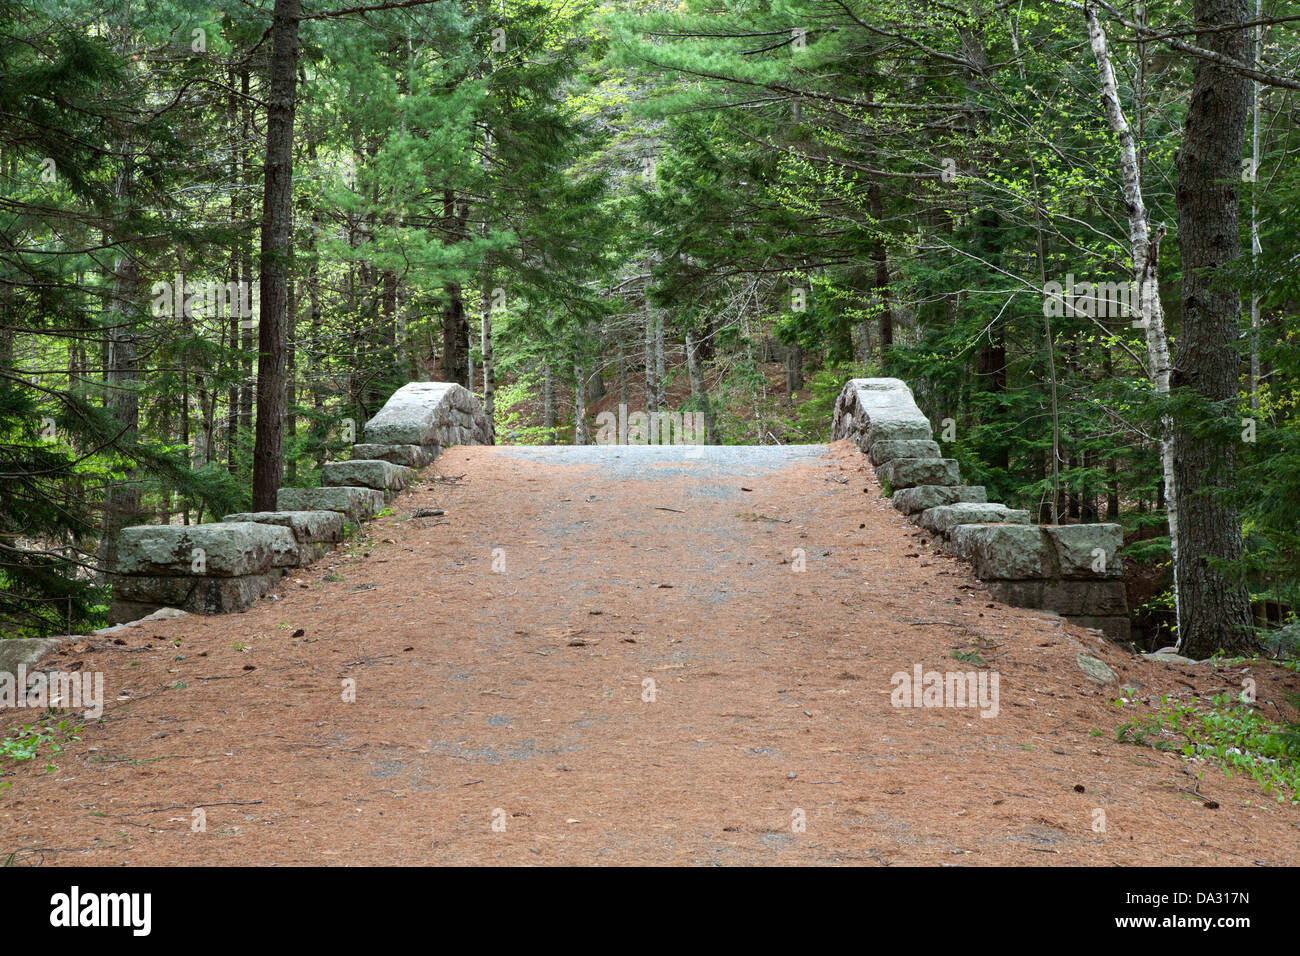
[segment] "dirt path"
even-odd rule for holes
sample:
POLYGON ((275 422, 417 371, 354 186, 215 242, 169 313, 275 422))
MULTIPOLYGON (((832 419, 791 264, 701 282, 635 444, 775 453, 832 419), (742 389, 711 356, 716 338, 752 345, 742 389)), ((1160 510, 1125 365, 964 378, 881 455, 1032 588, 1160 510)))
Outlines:
MULTIPOLYGON (((1042 613, 991 605, 977 580, 888 506, 858 451, 842 442, 827 448, 729 450, 713 461, 668 461, 660 450, 458 448, 445 455, 353 544, 288 577, 273 599, 244 614, 163 621, 88 640, 57 660, 104 672, 107 709, 58 760, 55 774, 24 766, 0 795, 0 855, 21 864, 841 863, 890 864, 1294 864, 1300 809, 1276 805, 1249 781, 1208 770, 1197 798, 1179 759, 1115 742, 1117 689, 1092 685, 1074 663, 1081 647, 1104 659, 1146 698, 1168 690, 1226 691, 1239 674, 1135 660, 1092 634, 1042 613), (999 712, 891 707, 891 675, 902 670, 971 670, 953 652, 978 653, 1000 676, 999 712), (447 516, 411 519, 410 511, 432 505, 447 516), (196 807, 206 812, 206 833, 190 831, 196 807), (356 702, 342 700, 345 679, 356 680, 356 702)), ((1281 694, 1261 673, 1260 697, 1281 694)), ((3 713, 5 727, 31 715, 3 713)))

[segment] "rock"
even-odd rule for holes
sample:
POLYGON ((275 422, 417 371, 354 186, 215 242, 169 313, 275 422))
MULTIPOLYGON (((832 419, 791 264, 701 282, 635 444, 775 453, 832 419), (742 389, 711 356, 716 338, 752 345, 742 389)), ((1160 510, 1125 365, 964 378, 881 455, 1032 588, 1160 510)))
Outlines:
POLYGON ((328 487, 363 487, 386 491, 402 490, 413 470, 384 460, 355 460, 324 463, 322 467, 322 485, 328 487))
POLYGON ((286 528, 252 522, 219 522, 199 525, 146 525, 123 529, 119 535, 117 563, 114 572, 129 575, 195 575, 228 577, 262 573, 276 567, 291 566, 297 562, 298 546, 291 531, 286 528))
POLYGON ((307 542, 299 544, 299 554, 295 567, 304 567, 313 563, 329 552, 331 544, 324 542, 307 542))
POLYGON ((1039 527, 1033 524, 963 524, 953 527, 949 539, 949 549, 953 554, 971 561, 977 576, 984 580, 1009 580, 1018 581, 1040 579, 1052 576, 1052 556, 1039 527))
POLYGON ((347 522, 357 523, 370 518, 383 509, 385 502, 385 494, 378 490, 362 487, 324 487, 320 488, 281 488, 277 496, 277 508, 281 511, 306 511, 325 510, 343 513, 347 522))
POLYGON ((1077 655, 1076 660, 1078 665, 1088 678, 1094 682, 1103 686, 1117 682, 1118 678, 1114 671, 1101 660, 1085 652, 1080 651, 1077 655))
POLYGON ((342 541, 344 526, 342 515, 338 512, 327 510, 311 510, 307 511, 281 511, 231 514, 222 519, 227 522, 248 521, 285 527, 289 528, 299 543, 336 542, 342 541))
POLYGON ((922 512, 917 520, 920 525, 933 533, 947 537, 953 527, 963 524, 999 523, 1018 524, 1029 524, 1029 515, 1027 511, 1010 509, 1004 505, 995 503, 960 503, 933 507, 922 512))
POLYGON ((110 607, 110 620, 116 623, 138 619, 140 608, 165 606, 200 614, 213 614, 247 609, 272 588, 282 577, 283 571, 273 570, 268 572, 235 577, 119 576, 111 578, 114 599, 110 607))
POLYGON ((275 586, 282 577, 282 572, 272 572, 264 575, 254 575, 233 579, 202 579, 195 587, 182 607, 194 613, 207 614, 221 613, 246 609, 275 586))
POLYGON ((895 490, 892 500, 894 507, 908 515, 919 513, 934 507, 962 502, 983 503, 988 500, 984 486, 964 486, 918 485, 912 487, 895 490))
POLYGON ((1147 660, 1172 664, 1191 665, 1198 663, 1197 661, 1179 654, 1174 650, 1166 648, 1154 652, 1138 655, 1147 660))
POLYGON ((1044 609, 1043 593, 1045 582, 1041 580, 990 580, 987 585, 989 595, 996 601, 1016 607, 1035 609, 1044 609))
POLYGON ((188 616, 188 612, 173 607, 162 607, 137 619, 107 627, 94 630, 92 634, 97 635, 106 634, 122 630, 124 628, 131 627, 151 622, 179 618, 188 616))
POLYGON ((1070 579, 1120 578, 1122 574, 1122 562, 1119 552, 1123 545, 1123 533, 1119 524, 1045 525, 1041 527, 1055 553, 1056 564, 1060 577, 1070 579))
POLYGON ((931 440, 917 440, 886 440, 878 441, 871 445, 868 457, 871 464, 878 466, 896 458, 930 458, 937 459, 943 457, 938 443, 931 440))
POLYGON ((958 463, 951 459, 931 459, 897 458, 884 464, 877 469, 877 475, 883 484, 887 482, 893 489, 913 487, 920 485, 945 485, 956 486, 960 484, 958 463))
POLYGON ((832 430, 832 440, 850 438, 866 453, 876 442, 895 440, 929 440, 932 436, 930 423, 916 405, 910 389, 900 380, 891 378, 851 379, 845 386, 836 402, 832 430))
POLYGON ((1097 627, 1115 640, 1127 640, 1128 627, 1120 622, 1128 621, 1128 600, 1123 581, 1063 581, 1059 580, 1015 581, 988 580, 989 598, 1016 607, 1032 607, 1062 615, 1083 627, 1097 627))
POLYGON ((428 445, 435 443, 435 429, 448 419, 453 406, 453 393, 464 387, 453 383, 416 382, 405 385, 394 393, 377 414, 366 423, 364 432, 367 443, 428 445))
POLYGON ((428 465, 441 450, 437 445, 424 446, 411 444, 400 444, 394 445, 370 443, 363 443, 352 446, 352 460, 382 460, 413 468, 422 468, 428 465))
MULTIPOLYGON (((1064 615, 1084 616, 1103 618, 1122 616, 1127 620, 1128 611, 1127 594, 1123 582, 1119 580, 1091 581, 1067 580, 1044 581, 1043 607, 1050 608, 1064 615)), ((1112 633, 1113 625, 1101 627, 1108 635, 1112 633)))
POLYGON ((111 631, 123 627, 129 627, 140 621, 148 618, 158 611, 164 609, 154 602, 137 602, 118 600, 110 600, 106 619, 117 626, 105 629, 111 631))
POLYGON ((114 601, 158 607, 178 607, 188 602, 191 592, 198 582, 206 580, 240 580, 239 578, 209 579, 198 576, 127 575, 113 575, 108 578, 114 601))
MULTIPOLYGON (((992 580, 988 582, 988 592, 996 601, 1019 607, 1049 610, 1074 619, 1085 626, 1099 627, 1095 621, 1116 616, 1127 617, 1128 609, 1125 589, 1122 581, 992 580)), ((1109 634, 1114 628, 1113 624, 1101 628, 1109 634)))
POLYGON ((1102 632, 1106 637, 1118 643, 1125 643, 1131 641, 1131 621, 1127 615, 1064 615, 1068 621, 1082 627, 1091 628, 1102 632))
POLYGON ((20 666, 29 668, 38 663, 42 657, 56 649, 66 638, 36 638, 12 638, 0 639, 0 673, 15 675, 20 666))
MULTIPOLYGON (((1126 589, 1120 580, 1097 581, 1055 580, 1044 583, 1043 606, 1053 609, 1064 615, 1085 616, 1096 618, 1123 616, 1127 619, 1128 610, 1126 589)), ((1110 635, 1111 629, 1101 627, 1110 635)))
POLYGON ((366 423, 364 431, 366 443, 394 445, 446 446, 451 443, 446 429, 455 423, 453 412, 458 410, 467 413, 474 424, 468 435, 467 442, 486 444, 491 443, 491 427, 476 398, 463 386, 453 383, 415 382, 399 388, 379 412, 366 423))

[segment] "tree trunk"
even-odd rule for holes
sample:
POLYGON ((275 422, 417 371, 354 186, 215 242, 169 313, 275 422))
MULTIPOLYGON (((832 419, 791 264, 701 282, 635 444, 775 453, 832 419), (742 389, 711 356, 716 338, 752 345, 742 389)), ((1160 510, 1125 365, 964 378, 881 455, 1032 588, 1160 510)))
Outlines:
MULTIPOLYGON (((124 446, 136 442, 139 422, 139 396, 136 390, 139 378, 138 349, 133 312, 138 293, 138 265, 127 250, 122 249, 115 260, 106 356, 106 408, 120 428, 119 442, 124 446)), ((111 572, 116 563, 119 531, 139 521, 141 506, 141 494, 134 467, 127 466, 124 480, 110 482, 105 498, 98 556, 100 569, 111 572)), ((114 191, 118 198, 129 203, 132 191, 133 170, 128 151, 123 170, 119 174, 114 191)))
POLYGON ((1119 520, 1120 514, 1120 488, 1117 461, 1113 455, 1108 461, 1107 468, 1108 476, 1105 517, 1107 522, 1115 522, 1119 520))
MULTIPOLYGON (((472 390, 473 384, 470 380, 469 355, 469 328, 464 306, 462 286, 457 281, 447 281, 444 286, 444 301, 442 313, 443 339, 443 356, 442 360, 443 380, 460 384, 472 390)), ((443 198, 443 218, 450 236, 448 242, 459 242, 463 238, 465 221, 468 214, 463 202, 458 201, 454 190, 446 189, 443 198)))
MULTIPOLYGON (((117 442, 128 447, 137 441, 139 421, 139 394, 136 390, 140 374, 135 310, 139 288, 139 265, 122 235, 114 235, 110 227, 107 237, 116 244, 105 353, 106 409, 121 430, 117 442)), ((134 464, 126 466, 124 480, 111 482, 105 494, 98 558, 101 571, 111 571, 116 564, 118 535, 121 529, 138 521, 141 508, 141 493, 134 464)), ((124 216, 134 205, 134 155, 128 136, 124 135, 120 144, 122 164, 112 184, 114 197, 121 205, 124 216)), ((123 48, 129 46, 129 37, 124 27, 121 43, 123 48)))
MULTIPOLYGON (((1191 393, 1202 407, 1230 407, 1238 389, 1240 373, 1237 345, 1240 308, 1236 292, 1215 280, 1224 267, 1239 257, 1238 192, 1245 127, 1250 104, 1250 84, 1242 75, 1208 60, 1198 57, 1177 165, 1176 201, 1183 276, 1183 319, 1170 386, 1191 393)), ((1245 586, 1228 580, 1213 563, 1238 561, 1244 554, 1240 523, 1234 510, 1217 499, 1218 492, 1234 485, 1236 448, 1232 439, 1205 432, 1185 412, 1174 421, 1173 444, 1180 536, 1178 581, 1181 611, 1180 652, 1200 660, 1220 650, 1243 654, 1253 650, 1249 596, 1245 586)), ((1252 47, 1247 29, 1222 29, 1248 19, 1246 0, 1193 0, 1193 21, 1206 32, 1197 33, 1196 44, 1240 61, 1249 61, 1252 47)))
MULTIPOLYGON (((381 295, 382 341, 388 354, 392 356, 394 365, 396 365, 396 354, 398 335, 398 296, 399 281, 396 272, 386 269, 382 273, 381 295)), ((386 400, 387 396, 380 396, 381 402, 386 400)))
POLYGON ((444 302, 442 312, 443 342, 442 371, 444 381, 454 382, 470 388, 467 348, 468 326, 460 282, 448 281, 444 287, 444 302))
POLYGON ((707 390, 701 358, 702 349, 693 328, 687 328, 686 335, 687 363, 693 403, 705 416, 705 444, 717 444, 715 413, 707 390))
MULTIPOLYGON (((254 352, 253 329, 247 318, 241 314, 237 316, 239 360, 242 374, 239 389, 239 431, 247 435, 253 428, 254 375, 252 362, 254 352)), ((249 96, 250 88, 249 70, 246 65, 242 70, 240 80, 242 94, 239 156, 240 166, 240 185, 251 186, 249 171, 252 164, 248 151, 252 130, 252 120, 249 96)), ((240 189, 239 216, 241 232, 237 245, 238 251, 237 267, 239 271, 233 277, 235 281, 250 286, 252 281, 252 262, 248 238, 242 231, 245 224, 251 221, 251 199, 249 190, 240 189)))
POLYGON ((589 444, 586 417, 586 401, 585 396, 587 385, 585 368, 581 360, 575 360, 574 371, 574 399, 575 403, 574 424, 574 445, 584 445, 589 444))
MULTIPOLYGON (((1252 184, 1250 232, 1252 267, 1256 262, 1261 250, 1257 195, 1261 145, 1260 108, 1261 83, 1257 81, 1251 83, 1252 146, 1251 153, 1250 180, 1252 184)), ((1260 353, 1260 298, 1257 290, 1252 290, 1250 313, 1250 407, 1253 413, 1258 413, 1260 409, 1261 358, 1260 353)), ((1257 70, 1260 65, 1262 37, 1262 26, 1255 26, 1254 31, 1254 64, 1257 70)), ((1263 0, 1255 0, 1255 20, 1263 20, 1263 0)))
MULTIPOLYGON (((1139 317, 1136 323, 1144 329, 1147 343, 1150 378, 1157 394, 1167 395, 1170 387, 1170 357, 1158 282, 1158 253, 1163 227, 1152 238, 1141 186, 1141 167, 1132 131, 1119 101, 1117 80, 1110 60, 1104 30, 1090 7, 1085 13, 1090 39, 1102 82, 1102 98, 1109 122, 1117 136, 1121 148, 1120 159, 1124 197, 1129 216, 1130 246, 1134 276, 1139 298, 1139 317)), ((1157 494, 1166 510, 1169 528, 1175 604, 1175 629, 1181 631, 1179 572, 1181 565, 1179 548, 1181 540, 1172 423, 1168 416, 1162 416, 1161 452, 1163 481, 1157 494)))
MULTIPOLYGON (((308 268, 307 285, 309 317, 308 348, 304 354, 304 365, 307 373, 306 382, 310 389, 312 406, 316 413, 309 432, 313 439, 320 438, 325 385, 321 378, 323 364, 312 360, 312 349, 318 349, 322 318, 319 261, 317 253, 317 237, 321 224, 320 213, 314 210, 308 248, 310 264, 308 268)), ((317 446, 314 457, 315 467, 319 471, 324 461, 323 442, 317 446)))
POLYGON ((790 402, 792 395, 804 387, 803 371, 804 355, 802 347, 796 344, 789 347, 786 354, 786 404, 790 402))
POLYGON ((265 511, 276 510, 276 499, 282 478, 286 372, 287 282, 291 253, 293 208, 292 201, 292 154, 299 43, 300 0, 274 0, 270 86, 267 98, 267 134, 260 270, 259 350, 252 510, 265 511))
POLYGON ((555 384, 553 371, 549 362, 543 362, 543 423, 545 431, 545 445, 552 445, 556 444, 556 433, 557 417, 555 384))
MULTIPOLYGON (((240 426, 241 390, 237 374, 242 368, 241 341, 241 317, 237 308, 228 312, 229 343, 232 374, 227 396, 228 411, 227 428, 227 469, 231 475, 237 474, 237 446, 240 426)), ((239 121, 239 103, 233 92, 236 76, 233 66, 230 73, 232 91, 229 96, 228 103, 231 149, 231 179, 236 188, 232 189, 230 199, 230 215, 232 224, 238 231, 241 223, 242 172, 243 138, 239 121)), ((229 282, 237 284, 241 281, 240 262, 241 240, 237 238, 230 251, 229 282)))
MULTIPOLYGON (((179 404, 180 426, 180 443, 186 450, 187 465, 193 471, 196 455, 190 445, 190 429, 189 425, 190 403, 190 376, 188 354, 184 352, 181 357, 180 379, 181 383, 181 400, 179 404)), ((186 338, 193 336, 193 317, 182 310, 183 319, 182 324, 186 338)), ((189 525, 189 509, 187 501, 182 510, 182 525, 189 525)))
MULTIPOLYGON (((296 331, 298 304, 298 283, 291 280, 288 285, 286 379, 285 423, 284 434, 291 451, 296 432, 297 424, 295 410, 298 400, 296 381, 296 331)), ((285 466, 284 472, 286 485, 293 487, 297 481, 297 457, 290 457, 285 466)))
MULTIPOLYGON (((883 363, 889 348, 893 345, 893 319, 889 293, 889 274, 887 256, 883 239, 878 235, 872 243, 871 256, 874 263, 874 277, 876 304, 880 310, 878 320, 880 356, 883 363)), ((869 187, 870 214, 876 229, 881 229, 880 224, 883 219, 883 208, 881 190, 878 182, 873 181, 869 187)))
POLYGON ((483 381, 483 405, 486 418, 492 427, 494 419, 495 369, 493 350, 493 332, 491 312, 491 296, 490 281, 485 279, 483 291, 481 342, 483 381))
POLYGON ((855 362, 860 366, 866 367, 870 365, 873 347, 870 321, 865 320, 854 322, 850 328, 850 339, 855 362))
POLYGON ((411 306, 411 298, 405 284, 400 284, 398 290, 395 338, 396 357, 402 380, 408 382, 417 379, 413 362, 413 354, 409 346, 408 335, 408 311, 411 306))
POLYGON ((655 336, 654 347, 655 371, 655 407, 659 410, 667 410, 668 406, 666 395, 666 367, 664 321, 663 309, 654 309, 655 318, 654 329, 655 336))
POLYGON ((628 388, 629 384, 628 367, 626 344, 620 335, 618 344, 619 368, 620 403, 624 405, 628 404, 628 388))
POLYGON ((597 366, 590 375, 587 388, 587 405, 593 405, 600 401, 606 394, 606 388, 601 368, 597 366))
POLYGON ((644 361, 645 359, 645 405, 648 412, 658 411, 657 396, 659 390, 656 384, 655 372, 656 368, 655 355, 655 311, 650 305, 647 298, 646 307, 644 361))

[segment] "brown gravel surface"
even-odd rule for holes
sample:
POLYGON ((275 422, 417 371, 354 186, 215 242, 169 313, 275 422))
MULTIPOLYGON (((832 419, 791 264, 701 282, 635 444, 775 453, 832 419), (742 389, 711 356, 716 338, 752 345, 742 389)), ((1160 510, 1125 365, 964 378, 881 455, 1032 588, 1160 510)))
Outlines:
MULTIPOLYGON (((1074 662, 1081 648, 1103 659, 1144 699, 1234 688, 1243 669, 1156 665, 1048 614, 991 604, 978 580, 889 506, 858 450, 843 442, 722 466, 640 460, 615 467, 566 449, 453 448, 355 540, 296 573, 248 613, 153 622, 67 644, 49 663, 104 672, 106 712, 56 759, 57 771, 22 765, 0 792, 0 855, 17 864, 946 864, 1079 865, 1295 863, 1300 811, 1262 796, 1255 782, 1208 769, 1199 784, 1177 757, 1115 741, 1115 727, 1145 705, 1115 706, 1118 688, 1093 685, 1074 662), (975 654, 1000 676, 999 712, 891 707, 891 676, 898 671, 975 669, 953 654, 975 654), (409 518, 419 507, 445 509, 445 516, 409 518), (197 807, 206 814, 206 832, 192 831, 197 807), (355 680, 355 703, 343 700, 347 680, 355 680)), ((1256 667, 1261 702, 1300 688, 1256 667)), ((0 714, 7 728, 31 714, 0 714)))

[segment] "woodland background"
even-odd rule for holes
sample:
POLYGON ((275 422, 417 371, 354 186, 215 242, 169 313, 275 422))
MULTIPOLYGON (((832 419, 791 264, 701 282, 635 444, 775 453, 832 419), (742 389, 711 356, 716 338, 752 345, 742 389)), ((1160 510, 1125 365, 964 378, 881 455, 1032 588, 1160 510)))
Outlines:
POLYGON ((1296 122, 1297 4, 1228 2, 1084 4, 1043 0, 685 0, 679 3, 522 2, 266 0, 235 4, 0 1, 0 628, 8 637, 67 632, 102 621, 115 530, 141 522, 200 522, 271 503, 278 485, 308 485, 397 387, 409 380, 461 381, 485 401, 501 443, 590 442, 596 412, 614 407, 703 411, 713 443, 824 442, 835 397, 850 376, 888 375, 907 380, 969 482, 1045 521, 1120 521, 1126 528, 1129 585, 1148 647, 1174 643, 1175 593, 1187 652, 1295 651, 1300 559, 1300 444, 1296 122), (1056 309, 1043 288, 1070 275, 1078 282, 1152 281, 1136 315, 1110 315, 1094 300, 1056 309), (230 283, 258 294, 248 317, 202 303, 174 309, 176 276, 191 290, 230 283), (1176 505, 1180 582, 1171 565, 1170 504, 1176 505))

